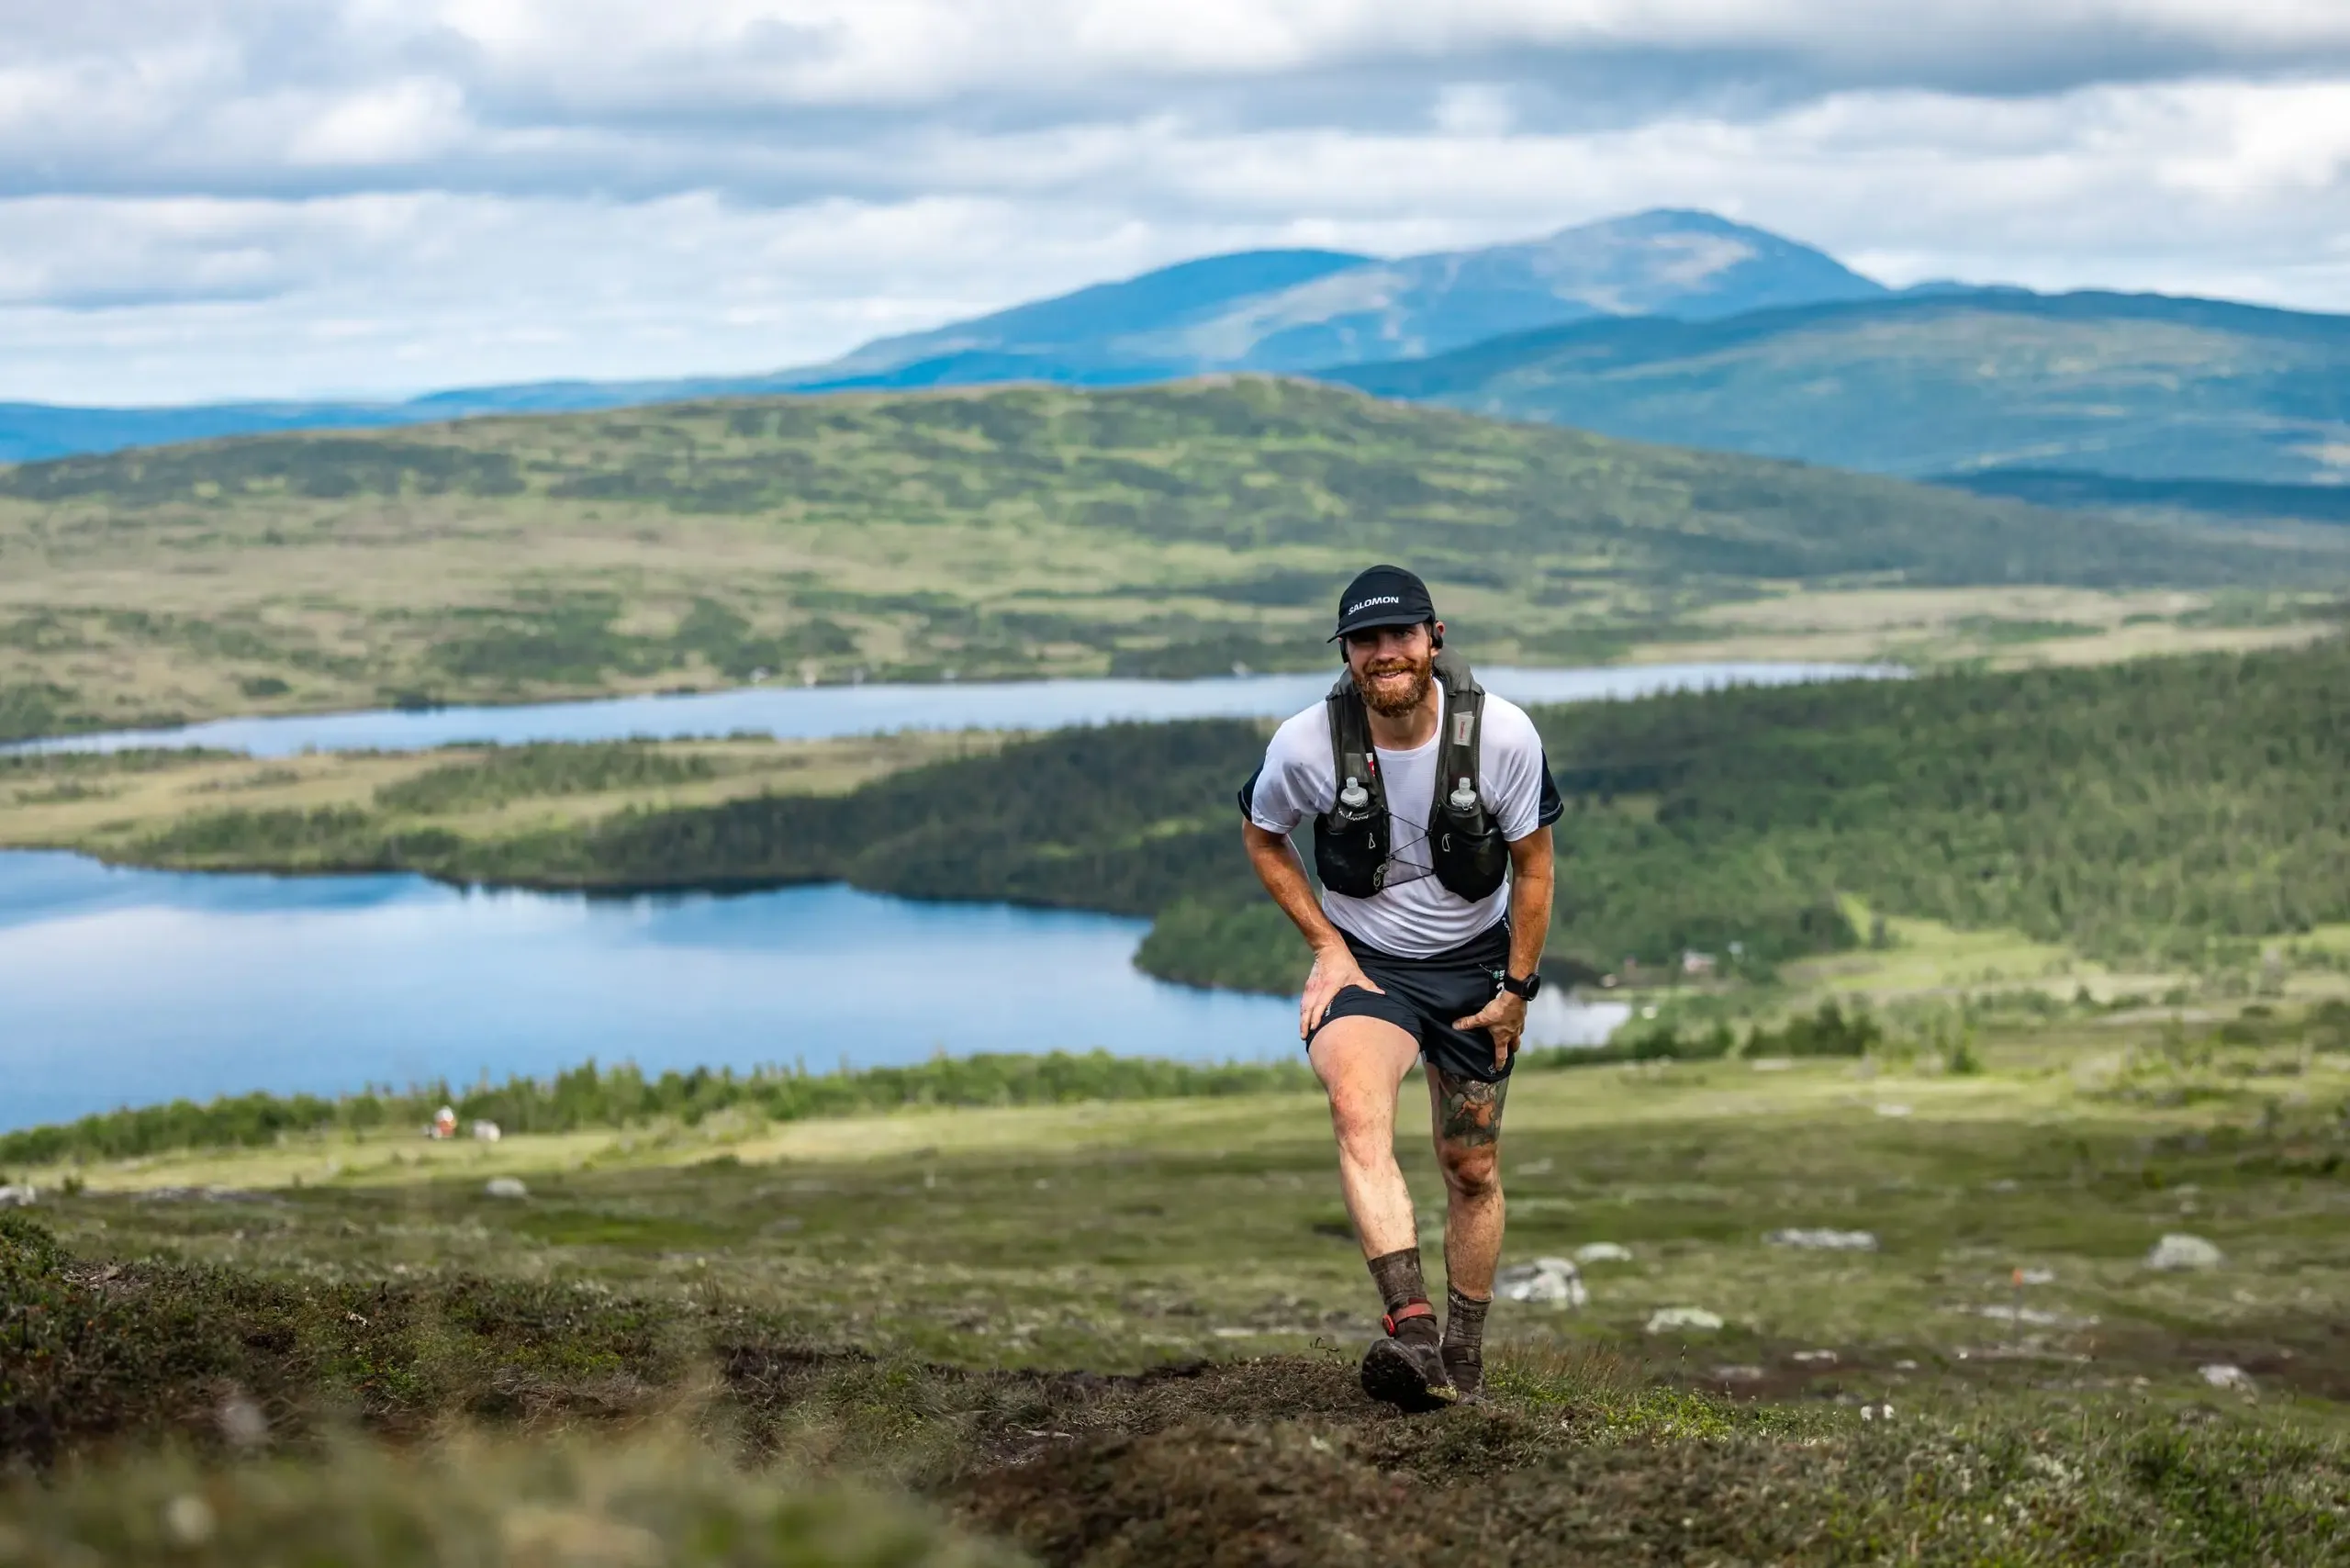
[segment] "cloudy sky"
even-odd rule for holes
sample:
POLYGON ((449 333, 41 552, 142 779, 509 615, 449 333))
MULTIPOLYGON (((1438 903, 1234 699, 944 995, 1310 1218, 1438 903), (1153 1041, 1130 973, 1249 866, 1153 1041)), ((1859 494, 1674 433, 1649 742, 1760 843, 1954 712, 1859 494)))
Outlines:
POLYGON ((1704 207, 1818 244, 1891 284, 1938 276, 2215 294, 2350 311, 2350 4, 2336 0, 0 0, 0 398, 88 403, 393 392, 502 380, 763 370, 826 357, 862 341, 1216 250, 1299 244, 1398 253, 1506 240, 1656 205, 1704 207))

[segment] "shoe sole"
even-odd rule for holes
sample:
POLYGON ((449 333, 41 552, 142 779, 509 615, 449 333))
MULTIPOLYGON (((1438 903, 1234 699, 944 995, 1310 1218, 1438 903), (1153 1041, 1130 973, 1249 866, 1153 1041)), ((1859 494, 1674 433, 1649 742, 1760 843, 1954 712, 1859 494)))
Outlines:
POLYGON ((1408 1354, 1391 1338, 1374 1342, 1361 1362, 1360 1378, 1364 1392, 1374 1400, 1395 1406, 1407 1413, 1424 1413, 1444 1408, 1455 1402, 1457 1395, 1449 1384, 1431 1387, 1408 1354))

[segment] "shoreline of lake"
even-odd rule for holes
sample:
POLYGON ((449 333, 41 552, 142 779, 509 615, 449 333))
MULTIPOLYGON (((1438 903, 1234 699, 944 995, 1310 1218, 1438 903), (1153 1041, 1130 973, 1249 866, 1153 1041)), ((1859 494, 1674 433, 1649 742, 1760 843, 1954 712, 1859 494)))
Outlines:
MULTIPOLYGON (((465 744, 702 739, 745 734, 807 739, 927 730, 1041 730, 1081 724, 1212 717, 1278 718, 1304 709, 1328 687, 1327 669, 1168 680, 1113 678, 792 687, 762 684, 712 691, 601 697, 570 700, 218 718, 157 729, 96 731, 19 740, 0 746, 0 756, 208 748, 273 758, 314 751, 416 750, 465 744)), ((1729 662, 1555 667, 1494 666, 1478 672, 1490 689, 1522 705, 1629 698, 1672 689, 1893 677, 1900 673, 1884 666, 1794 662, 1729 662)))
MULTIPOLYGON (((689 1071, 804 1060, 820 1068, 904 1065, 936 1056, 1092 1050, 1191 1062, 1283 1059, 1298 1049, 1294 998, 1185 986, 1142 973, 1132 961, 1147 922, 1080 911, 893 897, 828 882, 724 897, 692 893, 628 898, 456 888, 411 873, 303 877, 110 868, 70 851, 0 851, 0 991, 11 1002, 0 1127, 43 1125, 118 1106, 251 1092, 338 1094, 375 1084, 550 1075, 588 1059, 689 1071)), ((1584 1021, 1596 1036, 1621 1020, 1607 1013, 1584 1021)))
MULTIPOLYGON (((444 761, 425 751, 324 752, 285 758, 158 751, 115 762, 105 750, 48 751, 8 759, 18 774, 59 774, 10 789, 9 843, 89 854, 107 867, 165 872, 316 878, 411 873, 453 891, 579 895, 610 903, 651 895, 750 899, 826 883, 941 902, 992 901, 1033 910, 1181 919, 1153 930, 1140 966, 1158 979, 1245 994, 1269 994, 1295 985, 1260 899, 1183 871, 1226 855, 1230 836, 1214 809, 1261 756, 1263 719, 1317 702, 1327 680, 1319 675, 1193 682, 1034 684, 991 690, 1023 704, 1010 712, 973 715, 965 700, 985 689, 954 689, 951 708, 930 708, 948 689, 859 689, 856 710, 767 716, 777 728, 870 728, 890 719, 996 717, 1035 732, 999 756, 961 756, 963 740, 917 729, 878 740, 684 742, 662 745, 488 745, 444 761), (1039 785, 1027 767, 1043 767, 1063 808, 1085 817, 1129 815, 1149 848, 1130 856, 1118 834, 1084 848, 1109 870, 1080 877, 1035 846, 1050 829, 960 802, 1028 799, 1039 785), (1084 729, 1130 703, 1253 715, 1084 729), (963 823, 952 843, 908 827, 951 818, 963 823), (875 755, 829 757, 830 775, 794 754, 826 749, 875 755), (1123 778, 1150 799, 1147 812, 1109 782, 1123 778), (1009 860, 969 846, 1018 841, 1009 860)), ((1633 691, 1867 675, 1844 667, 1701 666, 1625 670, 1486 671, 1494 686, 1541 707, 1543 697, 1626 697, 1633 691)), ((524 719, 566 737, 643 728, 643 704, 601 702, 529 711, 524 719)), ((704 699, 666 711, 685 729, 733 728, 740 712, 711 714, 704 699)), ((750 690, 723 698, 733 704, 804 701, 810 693, 750 690)), ((446 722, 474 729, 479 713, 446 722)), ((537 741, 529 729, 498 739, 537 741)))

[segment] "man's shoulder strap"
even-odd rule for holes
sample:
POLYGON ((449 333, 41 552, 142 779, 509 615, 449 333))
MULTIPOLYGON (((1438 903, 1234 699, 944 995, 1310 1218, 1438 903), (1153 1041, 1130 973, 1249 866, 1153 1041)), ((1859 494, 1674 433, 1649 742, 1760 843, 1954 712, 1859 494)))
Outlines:
POLYGON ((1446 695, 1441 777, 1449 786, 1464 777, 1474 785, 1479 779, 1479 757, 1484 690, 1464 658, 1450 650, 1439 650, 1434 659, 1434 672, 1443 684, 1446 695))
POLYGON ((1383 801, 1383 785, 1378 777, 1366 706, 1350 675, 1342 673, 1326 699, 1335 777, 1333 789, 1343 792, 1349 779, 1357 780, 1383 801))

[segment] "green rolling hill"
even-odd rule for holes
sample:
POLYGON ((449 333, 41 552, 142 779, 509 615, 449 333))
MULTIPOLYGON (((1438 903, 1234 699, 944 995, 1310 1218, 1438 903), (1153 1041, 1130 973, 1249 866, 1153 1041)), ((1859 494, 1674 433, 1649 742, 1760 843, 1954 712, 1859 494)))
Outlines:
POLYGON ((2350 319, 2206 300, 2090 293, 2048 297, 1996 289, 1809 306, 1702 322, 1650 319, 1586 322, 1496 339, 1438 356, 1326 370, 1326 377, 1378 394, 1511 419, 1538 420, 1637 439, 1783 457, 1913 477, 1965 476, 2014 469, 2101 475, 2134 481, 2192 479, 2315 487, 2350 479, 2350 319))
POLYGON ((1581 663, 1673 635, 1677 617, 1785 585, 2296 585, 2350 573, 2350 533, 2256 534, 2062 510, 1782 462, 1659 447, 1388 402, 1315 383, 1238 377, 1114 391, 1032 388, 733 400, 360 432, 254 437, 0 469, 0 730, 24 734, 179 715, 378 705, 400 700, 503 700, 739 682, 762 671, 802 680, 1198 673, 1317 666, 1334 585, 1371 558, 1404 558, 1430 576, 1488 662, 1581 663))

